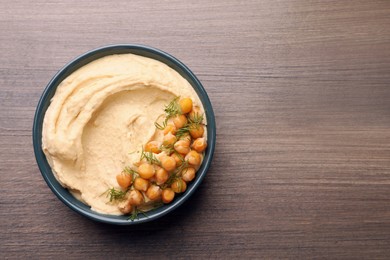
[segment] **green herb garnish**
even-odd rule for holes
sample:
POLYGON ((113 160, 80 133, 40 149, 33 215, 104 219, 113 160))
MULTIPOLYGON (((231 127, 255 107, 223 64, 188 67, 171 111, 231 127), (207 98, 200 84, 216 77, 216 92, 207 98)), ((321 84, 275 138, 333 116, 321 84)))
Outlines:
POLYGON ((196 125, 196 126, 201 124, 203 121, 203 114, 195 113, 192 118, 190 117, 188 118, 189 124, 196 125))
POLYGON ((164 130, 166 128, 167 124, 167 119, 165 119, 162 124, 162 125, 158 123, 157 122, 157 121, 154 123, 156 128, 160 130, 164 130))
POLYGON ((175 151, 174 146, 175 145, 171 144, 169 145, 162 145, 160 146, 160 150, 166 152, 168 155, 175 151))
POLYGON ((133 182, 137 176, 138 177, 139 176, 138 172, 137 172, 129 167, 125 167, 123 171, 125 173, 131 175, 132 179, 133 182))
POLYGON ((166 117, 169 118, 173 117, 173 116, 181 114, 181 110, 179 105, 177 101, 178 101, 180 97, 178 96, 177 96, 166 106, 164 110, 166 114, 166 117))
POLYGON ((186 125, 185 125, 181 128, 177 130, 176 134, 175 134, 177 138, 180 138, 184 136, 189 133, 191 129, 197 129, 199 126, 203 121, 203 115, 196 113, 192 118, 188 117, 188 121, 186 125))
POLYGON ((133 213, 129 216, 128 220, 134 221, 134 220, 139 218, 139 214, 143 214, 146 217, 148 217, 144 211, 140 210, 136 207, 135 208, 132 212, 133 213))
POLYGON ((171 173, 168 179, 164 184, 160 186, 163 189, 169 187, 174 181, 181 177, 183 170, 187 169, 189 166, 189 165, 188 161, 185 161, 183 157, 182 163, 175 171, 171 173))
POLYGON ((110 198, 110 202, 114 201, 115 200, 123 200, 127 192, 127 191, 118 190, 114 188, 110 188, 112 189, 108 189, 107 193, 107 196, 111 197, 110 198))
POLYGON ((146 152, 142 149, 140 160, 141 162, 144 159, 151 164, 154 164, 161 165, 161 163, 155 156, 152 152, 146 152))
POLYGON ((165 120, 160 125, 156 120, 155 125, 155 127, 160 130, 164 130, 167 125, 168 119, 175 116, 181 114, 181 111, 180 106, 177 101, 178 101, 180 97, 178 96, 177 96, 167 105, 166 105, 164 110, 165 112, 165 120))

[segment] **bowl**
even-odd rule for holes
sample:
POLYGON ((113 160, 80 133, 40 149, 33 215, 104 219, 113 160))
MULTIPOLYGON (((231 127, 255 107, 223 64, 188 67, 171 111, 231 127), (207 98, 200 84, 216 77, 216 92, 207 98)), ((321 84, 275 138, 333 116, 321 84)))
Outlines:
POLYGON ((57 197, 67 206, 78 213, 92 220, 105 223, 121 225, 128 225, 137 224, 154 220, 163 216, 177 208, 181 205, 191 196, 200 185, 206 174, 212 160, 215 147, 216 137, 216 130, 215 119, 211 103, 205 90, 200 82, 187 66, 180 61, 169 54, 157 49, 148 46, 129 44, 119 44, 106 46, 95 49, 81 55, 67 64, 54 76, 45 89, 38 103, 33 124, 33 144, 36 160, 41 173, 48 186, 57 197), (42 150, 42 126, 45 113, 58 86, 65 78, 78 69, 94 60, 108 55, 117 54, 125 54, 130 53, 154 59, 164 63, 176 71, 190 83, 199 97, 205 110, 207 125, 208 147, 205 152, 204 159, 195 179, 189 184, 186 192, 177 196, 171 203, 147 212, 147 215, 139 214, 138 218, 130 221, 128 216, 118 216, 102 214, 92 211, 90 207, 77 199, 66 189, 62 187, 55 177, 50 167, 42 150))

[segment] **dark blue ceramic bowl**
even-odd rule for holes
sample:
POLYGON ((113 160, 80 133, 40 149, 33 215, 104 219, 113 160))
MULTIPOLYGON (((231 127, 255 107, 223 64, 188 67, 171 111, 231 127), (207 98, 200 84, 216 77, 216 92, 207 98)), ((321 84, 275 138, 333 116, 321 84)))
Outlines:
POLYGON ((164 52, 154 48, 141 45, 124 44, 105 46, 88 52, 78 57, 66 65, 54 76, 45 89, 38 103, 35 115, 33 127, 33 143, 36 160, 43 177, 50 188, 60 200, 73 210, 93 220, 106 223, 122 225, 128 225, 141 223, 154 220, 170 212, 178 207, 192 195, 201 183, 211 163, 215 147, 216 137, 216 132, 215 119, 211 103, 205 90, 200 82, 192 72, 181 62, 172 56, 164 52), (208 145, 202 165, 197 173, 196 179, 189 184, 185 193, 177 196, 174 201, 169 204, 153 210, 147 213, 147 216, 140 214, 138 219, 132 221, 128 219, 128 216, 116 216, 100 214, 93 211, 87 206, 72 196, 67 189, 63 188, 55 178, 51 169, 42 150, 42 125, 44 116, 57 87, 66 77, 79 68, 94 60, 109 55, 130 53, 154 59, 166 64, 175 70, 181 75, 188 80, 198 95, 206 111, 208 140, 208 145))

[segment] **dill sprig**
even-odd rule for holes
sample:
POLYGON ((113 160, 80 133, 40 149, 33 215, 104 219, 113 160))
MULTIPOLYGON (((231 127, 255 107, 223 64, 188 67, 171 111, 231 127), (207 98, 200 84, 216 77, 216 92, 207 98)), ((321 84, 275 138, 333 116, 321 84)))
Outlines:
POLYGON ((170 186, 178 177, 176 173, 174 172, 172 172, 169 176, 168 180, 165 183, 160 186, 160 188, 164 189, 170 186))
POLYGON ((154 164, 161 165, 161 163, 155 156, 152 152, 146 152, 142 149, 140 160, 141 162, 144 159, 151 164, 154 164))
POLYGON ((183 127, 178 129, 176 132, 175 136, 179 139, 184 136, 188 134, 190 130, 190 125, 186 124, 188 125, 183 126, 183 127))
POLYGON ((200 125, 203 121, 203 114, 195 113, 193 116, 188 118, 189 124, 196 125, 200 125))
POLYGON ((176 96, 167 106, 166 105, 164 110, 166 114, 167 119, 168 118, 170 118, 176 115, 181 114, 181 110, 179 105, 177 101, 178 101, 180 97, 178 96, 176 96))
POLYGON ((161 124, 156 121, 155 124, 154 122, 156 128, 160 130, 164 130, 167 125, 167 123, 170 118, 175 116, 181 114, 181 111, 179 103, 178 105, 179 96, 177 96, 167 105, 166 105, 164 110, 165 112, 165 118, 163 122, 161 124))
MULTIPOLYGON (((138 207, 135 207, 128 219, 128 220, 133 221, 136 219, 139 219, 139 214, 141 214, 148 218, 147 211, 140 210, 138 207)), ((160 207, 164 205, 164 203, 160 201, 156 201, 151 205, 151 209, 155 209, 160 207)))
POLYGON ((137 208, 139 207, 135 207, 135 208, 132 212, 132 213, 128 219, 132 221, 134 221, 134 220, 139 218, 139 214, 142 214, 146 217, 148 217, 145 212, 139 209, 137 208))
POLYGON ((175 171, 171 173, 167 181, 162 185, 160 187, 163 189, 170 186, 174 181, 181 177, 183 170, 187 169, 189 165, 187 160, 186 162, 183 157, 182 163, 175 171))
POLYGON ((113 188, 109 189, 108 188, 107 198, 109 195, 110 199, 109 201, 111 202, 115 200, 123 200, 127 192, 128 191, 124 191, 113 188))
POLYGON ((126 166, 123 171, 125 173, 131 175, 132 181, 132 183, 135 179, 135 178, 139 176, 138 172, 137 172, 129 167, 127 166, 126 166))
POLYGON ((175 150, 174 151, 174 152, 178 157, 182 163, 185 163, 186 162, 182 154, 181 154, 175 150))
POLYGON ((179 177, 181 176, 184 169, 188 168, 189 164, 188 161, 187 161, 183 159, 182 164, 178 167, 176 171, 176 175, 179 177))
POLYGON ((180 138, 184 136, 189 133, 191 129, 197 129, 199 126, 203 121, 203 115, 201 114, 196 113, 193 117, 188 117, 188 121, 186 125, 185 125, 181 128, 177 130, 176 134, 175 134, 177 138, 180 138))
POLYGON ((167 124, 167 117, 163 122, 162 124, 159 124, 157 121, 154 123, 156 128, 160 130, 164 130, 166 128, 167 124))
POLYGON ((167 145, 163 145, 163 143, 160 147, 160 150, 166 152, 168 155, 175 151, 174 146, 173 144, 167 145))

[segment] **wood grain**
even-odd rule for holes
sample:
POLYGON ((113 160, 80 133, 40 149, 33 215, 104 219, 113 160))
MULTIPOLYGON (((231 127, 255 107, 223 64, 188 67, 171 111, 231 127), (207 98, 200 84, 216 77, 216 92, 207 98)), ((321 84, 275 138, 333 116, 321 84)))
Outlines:
POLYGON ((390 1, 272 1, 151 1, 42 1, 2 0, 0 4, 0 155, 0 258, 90 258, 94 259, 123 258, 346 258, 389 259, 390 253, 390 1), (71 211, 54 196, 44 182, 36 165, 32 147, 31 130, 36 105, 43 90, 55 72, 75 56, 99 46, 113 43, 139 43, 153 46, 171 53, 190 67, 203 83, 214 106, 217 124, 217 145, 213 164, 202 186, 187 203, 171 214, 155 222, 133 227, 117 227, 92 222, 71 211))

